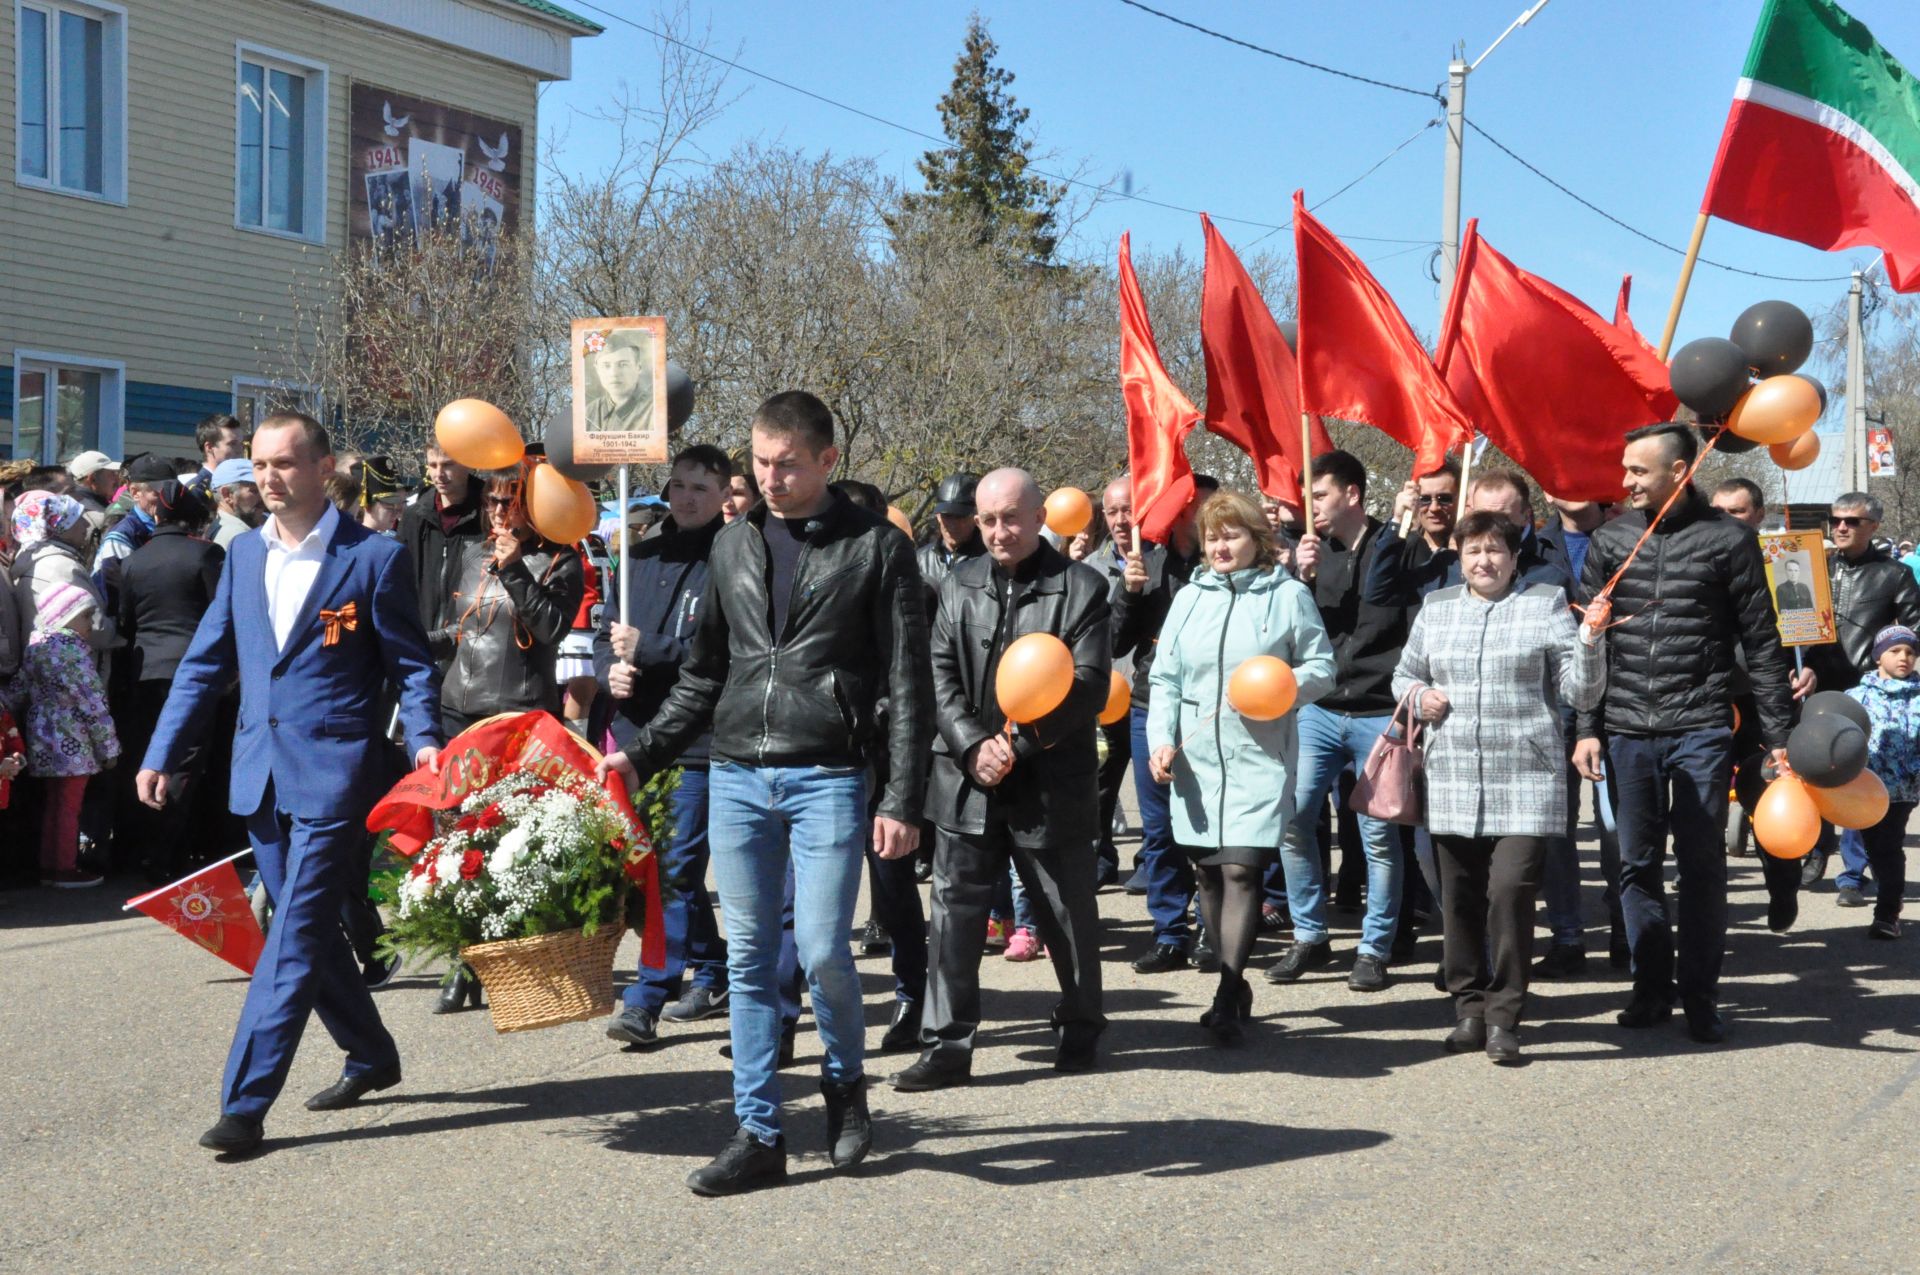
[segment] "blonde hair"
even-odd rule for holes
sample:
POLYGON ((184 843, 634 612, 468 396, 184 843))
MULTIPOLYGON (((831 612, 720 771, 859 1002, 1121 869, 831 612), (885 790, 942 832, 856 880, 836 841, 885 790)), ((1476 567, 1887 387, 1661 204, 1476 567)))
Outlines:
POLYGON ((1276 566, 1277 560, 1273 528, 1257 502, 1245 494, 1229 489, 1222 489, 1211 496, 1201 505, 1197 520, 1197 529, 1202 541, 1210 533, 1229 526, 1237 526, 1247 533, 1255 545, 1254 566, 1266 569, 1276 566))

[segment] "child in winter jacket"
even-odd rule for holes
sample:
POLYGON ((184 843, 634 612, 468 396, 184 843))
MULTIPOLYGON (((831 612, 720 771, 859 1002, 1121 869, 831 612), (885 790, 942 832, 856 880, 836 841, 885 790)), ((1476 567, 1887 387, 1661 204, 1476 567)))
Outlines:
POLYGON ((79 889, 101 884, 101 877, 78 866, 79 815, 88 779, 114 765, 120 749, 88 640, 98 607, 91 591, 75 584, 54 585, 39 605, 21 668, 11 684, 11 700, 20 706, 28 773, 42 782, 43 797, 40 860, 42 885, 79 889))
POLYGON ((1905 857, 1902 845, 1908 820, 1920 799, 1920 677, 1915 674, 1916 656, 1920 654, 1920 639, 1912 629, 1896 625, 1882 629, 1876 636, 1873 652, 1877 667, 1847 694, 1864 704, 1871 722, 1868 768, 1885 783, 1890 803, 1884 819, 1861 834, 1878 889, 1874 919, 1868 931, 1870 939, 1896 940, 1905 878, 1905 857))

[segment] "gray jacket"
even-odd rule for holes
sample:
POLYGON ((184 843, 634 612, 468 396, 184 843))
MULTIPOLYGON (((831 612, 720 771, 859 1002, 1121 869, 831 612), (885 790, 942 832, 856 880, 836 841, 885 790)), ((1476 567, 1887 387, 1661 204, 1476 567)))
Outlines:
POLYGON ((1604 637, 1590 647, 1580 638, 1563 590, 1542 584, 1511 592, 1490 603, 1458 584, 1432 592, 1413 624, 1391 682, 1396 700, 1429 687, 1445 693, 1451 704, 1446 717, 1425 730, 1426 825, 1433 835, 1473 837, 1565 835, 1568 759, 1561 723, 1561 701, 1583 711, 1598 705, 1605 686, 1604 637))

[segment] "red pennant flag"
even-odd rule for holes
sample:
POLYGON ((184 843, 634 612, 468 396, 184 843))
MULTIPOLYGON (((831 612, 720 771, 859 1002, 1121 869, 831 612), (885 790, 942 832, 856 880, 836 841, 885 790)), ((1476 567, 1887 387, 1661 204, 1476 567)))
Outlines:
POLYGON ((1620 456, 1628 430, 1671 418, 1676 406, 1665 367, 1628 324, 1623 331, 1625 288, 1612 324, 1566 291, 1515 266, 1479 237, 1477 221, 1468 223, 1441 350, 1441 366, 1451 390, 1482 432, 1551 495, 1571 500, 1618 500, 1622 494, 1620 456))
POLYGON ((1307 411, 1375 426, 1415 452, 1415 476, 1437 471, 1449 449, 1470 437, 1472 427, 1397 305, 1364 265, 1342 242, 1309 214, 1299 191, 1294 197, 1294 224, 1298 262, 1300 399, 1307 411))
POLYGON ((1129 468, 1131 477, 1133 521, 1141 537, 1163 544, 1194 495, 1193 472, 1184 451, 1184 442, 1199 419, 1199 411, 1169 377, 1162 362, 1130 254, 1130 234, 1123 234, 1119 250, 1120 379, 1126 414, 1129 468))
POLYGON ((1629 301, 1631 285, 1631 274, 1625 274, 1616 301, 1613 325, 1631 338, 1636 345, 1661 366, 1664 376, 1665 364, 1660 359, 1656 348, 1637 330, 1632 321, 1629 308, 1629 301))
POLYGON ((233 862, 250 851, 243 851, 175 882, 128 901, 122 908, 140 911, 251 976, 265 942, 233 862))
MULTIPOLYGON (((1300 500, 1307 459, 1301 456, 1299 382, 1293 353, 1242 264, 1204 213, 1205 248, 1201 332, 1207 380, 1207 429, 1239 446, 1254 461, 1258 486, 1265 495, 1291 502, 1300 500)), ((1311 421, 1313 454, 1333 450, 1333 444, 1321 421, 1311 421)))

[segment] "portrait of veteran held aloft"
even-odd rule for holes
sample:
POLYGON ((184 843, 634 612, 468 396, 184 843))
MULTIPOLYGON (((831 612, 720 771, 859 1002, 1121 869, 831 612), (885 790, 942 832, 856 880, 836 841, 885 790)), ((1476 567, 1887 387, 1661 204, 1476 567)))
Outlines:
POLYGON ((616 330, 606 335, 603 347, 590 355, 590 375, 587 379, 586 427, 589 433, 644 433, 652 427, 655 390, 653 337, 645 330, 616 330))

